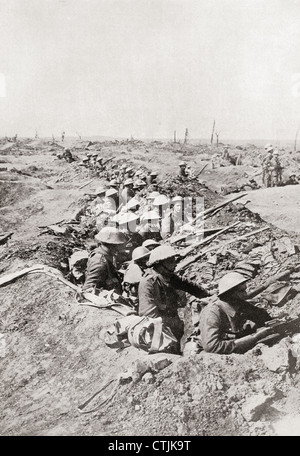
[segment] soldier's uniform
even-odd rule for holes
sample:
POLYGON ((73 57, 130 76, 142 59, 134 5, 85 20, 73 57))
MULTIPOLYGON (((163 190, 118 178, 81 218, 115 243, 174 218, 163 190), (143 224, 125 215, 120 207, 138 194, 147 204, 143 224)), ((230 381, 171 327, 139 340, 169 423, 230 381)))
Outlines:
POLYGON ((102 289, 109 290, 113 290, 120 295, 122 291, 121 281, 118 275, 116 268, 114 264, 114 260, 113 256, 103 250, 101 246, 92 251, 89 257, 87 267, 86 275, 86 279, 83 288, 83 292, 95 292, 97 295, 102 289))

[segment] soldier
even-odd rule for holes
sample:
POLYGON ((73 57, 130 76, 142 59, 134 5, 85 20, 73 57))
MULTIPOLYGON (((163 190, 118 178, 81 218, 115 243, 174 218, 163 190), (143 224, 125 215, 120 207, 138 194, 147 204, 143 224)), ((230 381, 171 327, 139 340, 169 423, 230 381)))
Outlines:
POLYGON ((89 209, 90 209, 91 214, 96 216, 97 217, 102 212, 104 204, 104 199, 106 191, 104 187, 100 186, 102 187, 99 187, 95 190, 94 195, 96 197, 91 204, 89 209))
POLYGON ((221 278, 218 287, 218 299, 211 302, 200 312, 200 344, 205 351, 219 354, 244 353, 255 346, 260 341, 270 334, 270 329, 266 328, 258 329, 264 326, 265 322, 272 319, 268 312, 247 302, 246 283, 250 278, 236 272, 230 272, 221 278))
POLYGON ((65 148, 64 150, 63 157, 68 163, 70 163, 74 160, 72 156, 72 154, 69 148, 65 148))
POLYGON ((144 246, 140 246, 135 248, 132 252, 132 261, 139 266, 143 274, 147 268, 147 264, 150 254, 150 250, 144 246))
POLYGON ((282 184, 282 172, 283 168, 281 165, 281 163, 279 157, 279 153, 276 149, 273 154, 274 158, 274 162, 273 179, 274 185, 277 186, 282 184))
POLYGON ((122 286, 123 290, 122 296, 130 299, 135 308, 138 309, 138 290, 139 284, 143 274, 141 269, 136 263, 131 263, 128 267, 124 274, 123 282, 122 286))
POLYGON ((125 206, 130 199, 134 197, 135 194, 133 188, 134 183, 132 179, 131 178, 127 178, 124 183, 124 187, 121 193, 121 201, 125 206))
POLYGON ((151 251, 155 248, 161 245, 160 244, 160 243, 156 241, 153 239, 148 239, 143 242, 142 246, 146 247, 147 249, 151 251))
POLYGON ((147 208, 150 212, 151 211, 154 209, 153 203, 156 197, 160 195, 161 194, 157 191, 152 191, 154 192, 150 192, 146 197, 147 204, 147 208))
POLYGON ((185 178, 189 176, 189 175, 186 170, 187 165, 186 162, 183 161, 179 163, 179 174, 177 174, 181 177, 185 178))
POLYGON ((133 168, 129 167, 127 167, 125 171, 125 177, 124 175, 125 180, 128 179, 134 178, 133 177, 134 175, 133 168))
POLYGON ((179 195, 172 198, 170 210, 166 212, 165 216, 162 220, 161 228, 161 232, 163 239, 174 232, 179 230, 183 224, 191 220, 185 219, 183 209, 183 198, 179 195))
POLYGON ((154 240, 158 242, 158 241, 162 240, 162 237, 160 231, 160 224, 159 222, 161 218, 157 211, 146 211, 148 212, 142 214, 141 219, 141 225, 139 229, 139 233, 144 241, 150 239, 154 240))
POLYGON ((158 173, 156 171, 152 171, 150 174, 149 179, 149 185, 156 184, 158 183, 157 180, 158 173))
POLYGON ((112 213, 110 214, 115 214, 117 209, 119 208, 119 193, 117 189, 113 188, 109 188, 106 192, 105 194, 104 207, 105 209, 110 211, 112 213))
POLYGON ((300 183, 298 181, 295 174, 291 174, 289 177, 289 179, 285 181, 284 185, 295 185, 300 183))
POLYGON ((115 257, 123 244, 126 242, 126 236, 114 227, 105 227, 94 237, 99 244, 99 246, 91 252, 88 260, 85 283, 84 283, 82 291, 97 294, 103 289, 108 290, 114 290, 116 293, 121 294, 122 290, 121 282, 115 266, 115 257))
POLYGON ((199 298, 207 297, 209 293, 199 286, 189 281, 178 276, 174 273, 176 265, 175 257, 177 255, 175 250, 170 246, 160 246, 151 251, 148 263, 150 267, 140 281, 138 294, 139 300, 139 315, 154 318, 161 317, 163 325, 171 331, 177 340, 177 346, 176 353, 180 353, 180 341, 184 331, 184 324, 177 313, 180 306, 180 301, 179 296, 176 290, 181 290, 189 293, 199 298))
POLYGON ((127 212, 127 213, 120 215, 118 223, 119 223, 119 227, 120 231, 124 233, 127 239, 126 243, 124 246, 124 261, 130 260, 133 250, 137 247, 141 246, 143 241, 142 237, 138 232, 138 227, 140 219, 138 214, 131 212, 127 212))
POLYGON ((96 173, 99 178, 101 176, 103 171, 104 171, 103 160, 103 158, 99 156, 96 158, 95 169, 96 173))
POLYGON ((262 180, 263 184, 267 187, 271 187, 272 185, 272 168, 273 148, 274 147, 270 146, 269 147, 265 146, 265 149, 267 153, 262 162, 262 180))
POLYGON ((88 169, 89 167, 89 157, 84 157, 82 161, 84 167, 88 169))

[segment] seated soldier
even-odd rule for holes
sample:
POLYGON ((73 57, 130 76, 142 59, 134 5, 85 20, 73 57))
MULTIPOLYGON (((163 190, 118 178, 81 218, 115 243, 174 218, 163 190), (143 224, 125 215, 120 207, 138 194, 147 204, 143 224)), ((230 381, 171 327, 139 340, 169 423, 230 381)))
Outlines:
POLYGON ((104 227, 94 238, 99 242, 99 246, 91 252, 88 261, 85 282, 82 291, 85 292, 91 292, 97 295, 102 289, 109 290, 113 290, 120 295, 122 291, 121 282, 114 263, 115 256, 126 241, 126 236, 114 227, 104 227))
POLYGON ((174 273, 176 265, 175 257, 177 255, 175 250, 169 246, 160 246, 151 251, 148 264, 149 268, 141 279, 139 286, 139 315, 154 318, 161 317, 163 325, 171 330, 178 342, 177 352, 180 353, 180 341, 184 331, 184 324, 177 313, 180 306, 179 296, 175 289, 181 290, 189 293, 199 298, 205 297, 209 295, 207 291, 194 283, 180 277, 174 273))
POLYGON ((129 298, 135 307, 138 307, 138 289, 140 281, 142 277, 142 272, 139 266, 135 263, 131 263, 125 272, 122 286, 123 290, 122 297, 129 298))
POLYGON ((200 344, 205 351, 219 354, 244 353, 255 346, 258 342, 270 334, 270 328, 262 328, 266 321, 272 320, 268 312, 247 302, 246 283, 249 279, 236 272, 230 272, 221 278, 218 287, 218 299, 211 302, 200 312, 200 344))

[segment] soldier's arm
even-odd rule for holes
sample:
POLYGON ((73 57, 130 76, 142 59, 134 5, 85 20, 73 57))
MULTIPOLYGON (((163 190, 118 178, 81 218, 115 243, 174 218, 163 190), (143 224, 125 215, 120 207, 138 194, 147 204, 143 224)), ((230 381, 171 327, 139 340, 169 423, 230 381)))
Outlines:
POLYGON ((171 280, 171 284, 177 289, 187 292, 192 295, 200 299, 207 297, 211 295, 210 293, 200 286, 191 281, 188 280, 180 277, 175 274, 174 275, 171 280))

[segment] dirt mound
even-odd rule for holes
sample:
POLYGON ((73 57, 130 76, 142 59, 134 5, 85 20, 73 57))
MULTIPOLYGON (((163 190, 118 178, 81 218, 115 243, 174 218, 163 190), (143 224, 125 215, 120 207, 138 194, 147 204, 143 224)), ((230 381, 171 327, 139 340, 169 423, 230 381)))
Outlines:
POLYGON ((211 207, 217 203, 220 199, 219 195, 200 182, 197 178, 191 179, 182 179, 181 177, 167 174, 164 179, 165 180, 159 182, 158 187, 158 191, 163 194, 171 198, 177 195, 184 197, 197 197, 204 198, 204 204, 205 208, 211 207))
MULTIPOLYGON (((40 273, 26 276, 0 289, 0 353, 2 380, 0 392, 3 405, 0 417, 0 434, 5 435, 248 435, 280 435, 280 423, 286 416, 297 413, 299 402, 299 347, 292 348, 286 339, 272 348, 259 346, 245 355, 220 356, 201 353, 197 356, 183 357, 164 355, 148 355, 130 346, 120 351, 106 347, 100 332, 121 316, 112 310, 103 310, 77 303, 74 290, 55 279, 40 273), (94 412, 83 414, 77 407, 100 390, 103 385, 109 385, 89 403, 94 412), (115 394, 105 404, 99 405, 113 390, 116 384, 115 394)), ((74 162, 70 164, 56 158, 53 153, 61 149, 60 145, 38 142, 44 148, 37 152, 24 141, 14 145, 15 151, 7 150, 13 167, 32 176, 8 172, 1 183, 1 229, 7 231, 14 227, 14 235, 0 248, 1 276, 39 262, 54 267, 67 277, 67 259, 76 248, 85 248, 94 228, 88 220, 79 225, 68 223, 74 211, 86 202, 84 193, 104 182, 99 179, 84 187, 94 176, 74 162)), ((215 290, 219 278, 242 262, 256 266, 251 283, 251 290, 263 284, 268 278, 285 269, 298 264, 299 236, 287 234, 274 226, 278 205, 273 212, 272 226, 264 221, 269 215, 258 208, 264 199, 255 191, 213 213, 205 221, 204 228, 226 227, 236 222, 240 223, 209 242, 196 248, 186 259, 192 261, 178 273, 215 290)), ((205 209, 225 200, 217 192, 221 182, 232 182, 258 171, 250 160, 251 153, 258 157, 260 151, 251 146, 240 149, 229 148, 229 153, 244 154, 243 165, 215 168, 207 167, 199 179, 183 181, 175 176, 178 171, 178 164, 185 156, 192 169, 200 170, 199 157, 205 162, 221 150, 211 146, 189 144, 185 147, 168 143, 123 140, 94 143, 93 148, 101 147, 101 154, 105 159, 114 155, 117 168, 123 163, 147 170, 150 162, 160 173, 159 191, 169 196, 204 196, 205 209)), ((282 312, 298 313, 299 293, 282 306, 272 306, 263 294, 259 303, 275 317, 282 312)), ((193 301, 188 299, 188 304, 181 316, 186 322, 184 341, 193 330, 192 315, 193 301)), ((288 193, 280 206, 295 216, 295 206, 285 204, 294 197, 288 193)), ((299 273, 294 271, 287 280, 293 285, 298 285, 299 273)), ((79 156, 84 156, 87 142, 77 142, 79 156)), ((184 241, 175 245, 178 250, 187 247, 184 241)), ((277 203, 276 189, 270 189, 277 203)))

